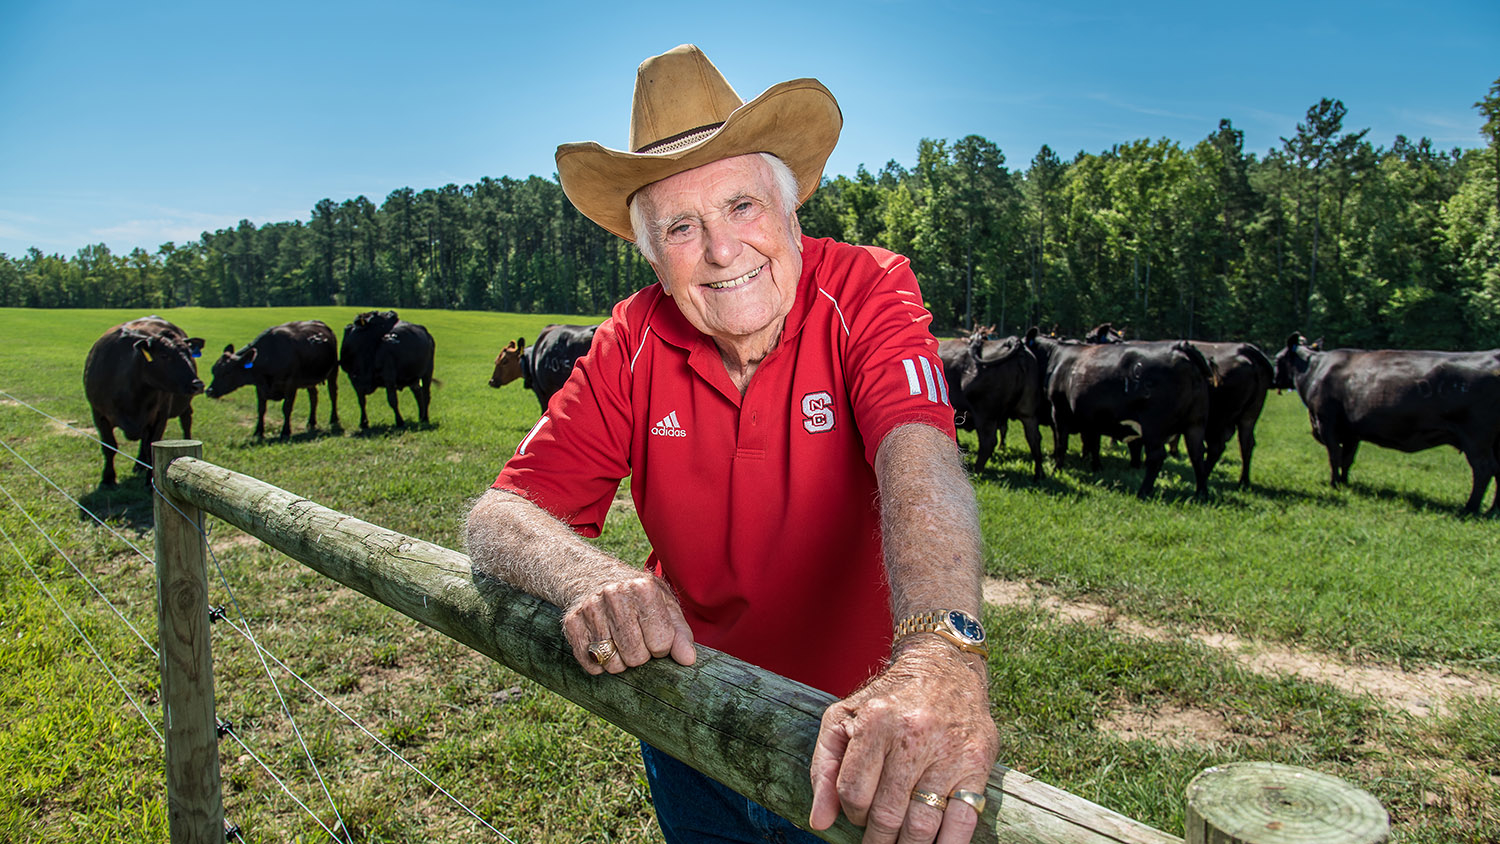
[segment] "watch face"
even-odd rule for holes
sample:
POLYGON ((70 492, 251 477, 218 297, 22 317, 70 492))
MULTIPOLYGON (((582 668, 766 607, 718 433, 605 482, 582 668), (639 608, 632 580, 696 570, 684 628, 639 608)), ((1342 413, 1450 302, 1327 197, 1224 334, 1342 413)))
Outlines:
POLYGON ((968 640, 975 643, 983 642, 986 637, 982 626, 978 620, 961 611, 953 610, 948 613, 948 622, 955 631, 968 640))

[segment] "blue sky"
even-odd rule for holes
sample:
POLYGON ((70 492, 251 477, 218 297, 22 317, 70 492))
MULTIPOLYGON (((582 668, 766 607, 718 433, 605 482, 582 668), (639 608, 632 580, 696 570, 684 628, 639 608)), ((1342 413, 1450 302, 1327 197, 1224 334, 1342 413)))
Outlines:
POLYGON ((419 3, 265 0, 255 3, 0 0, 0 252, 19 257, 29 246, 70 257, 87 244, 104 243, 117 253, 196 239, 204 230, 307 218, 316 201, 365 195, 379 205, 392 190, 472 183, 486 176, 553 176, 556 144, 589 139, 624 146, 635 68, 643 58, 688 41, 699 44, 746 100, 779 81, 808 75, 822 80, 841 102, 846 128, 826 172, 852 175, 859 164, 876 171, 889 159, 911 166, 919 140, 979 134, 1000 145, 1011 167, 1024 168, 1044 142, 1066 158, 1143 138, 1169 138, 1190 147, 1229 117, 1258 155, 1279 144, 1322 96, 1341 99, 1349 109, 1345 129, 1370 128, 1369 140, 1388 147, 1398 133, 1432 138, 1440 148, 1482 146, 1476 103, 1500 75, 1500 1, 1475 0, 1415 2, 1103 3, 868 0, 692 4, 512 3, 427 0, 419 3))

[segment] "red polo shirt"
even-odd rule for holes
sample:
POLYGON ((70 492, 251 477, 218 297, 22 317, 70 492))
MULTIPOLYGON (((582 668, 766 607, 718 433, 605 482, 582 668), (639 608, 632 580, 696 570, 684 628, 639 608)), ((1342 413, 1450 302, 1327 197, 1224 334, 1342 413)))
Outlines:
POLYGON ((656 284, 617 304, 567 383, 503 469, 493 486, 520 493, 588 537, 598 536, 619 481, 630 475, 633 502, 653 550, 646 565, 671 582, 697 641, 842 697, 876 673, 889 655, 893 628, 881 549, 874 458, 882 438, 898 425, 920 421, 953 435, 953 414, 927 312, 907 258, 878 249, 804 238, 802 278, 779 344, 758 366, 743 397, 732 384, 715 345, 689 323, 656 284))

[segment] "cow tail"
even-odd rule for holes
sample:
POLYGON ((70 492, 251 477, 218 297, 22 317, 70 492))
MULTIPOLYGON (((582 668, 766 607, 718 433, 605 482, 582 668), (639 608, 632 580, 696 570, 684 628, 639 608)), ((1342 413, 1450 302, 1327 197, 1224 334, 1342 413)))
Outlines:
POLYGON ((1220 381, 1217 367, 1206 358, 1197 347, 1186 341, 1180 341, 1173 345, 1173 350, 1185 356, 1189 361, 1203 376, 1211 386, 1217 387, 1220 381))

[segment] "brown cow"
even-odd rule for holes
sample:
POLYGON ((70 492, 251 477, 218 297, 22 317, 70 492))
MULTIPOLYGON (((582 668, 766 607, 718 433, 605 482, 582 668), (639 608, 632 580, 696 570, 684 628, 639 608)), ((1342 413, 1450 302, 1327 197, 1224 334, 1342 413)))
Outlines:
POLYGON ((172 323, 153 315, 112 327, 93 344, 86 359, 83 376, 84 387, 102 447, 104 462, 100 485, 111 488, 118 482, 113 462, 118 443, 113 432, 117 426, 128 440, 140 440, 139 460, 149 478, 151 460, 150 445, 162 438, 169 418, 178 418, 184 438, 191 438, 192 398, 205 389, 198 376, 194 358, 200 356, 204 340, 190 337, 172 323))
POLYGON ((336 431, 340 428, 337 406, 338 355, 336 339, 331 329, 318 319, 285 323, 265 330, 237 353, 232 344, 226 346, 222 355, 212 368, 213 380, 205 394, 212 399, 222 398, 244 385, 253 385, 256 389, 258 412, 255 437, 264 437, 264 416, 268 401, 282 401, 283 423, 279 438, 286 439, 290 437, 290 417, 298 389, 307 389, 309 398, 308 430, 315 430, 318 399, 317 385, 326 382, 331 406, 329 426, 336 431))
POLYGON ((544 412, 550 399, 565 383, 577 361, 588 353, 598 325, 549 324, 539 332, 535 343, 528 347, 523 337, 509 343, 497 357, 489 386, 497 388, 518 378, 522 379, 523 385, 535 393, 544 412))

